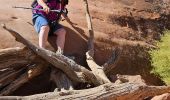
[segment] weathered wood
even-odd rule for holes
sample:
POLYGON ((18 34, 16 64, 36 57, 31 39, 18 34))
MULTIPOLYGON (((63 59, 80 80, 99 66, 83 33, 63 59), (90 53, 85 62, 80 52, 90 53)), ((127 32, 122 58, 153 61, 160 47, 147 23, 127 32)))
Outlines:
POLYGON ((79 65, 72 60, 62 55, 58 55, 51 51, 45 49, 39 48, 40 47, 34 45, 30 42, 24 38, 18 33, 13 30, 8 28, 5 25, 3 28, 12 34, 16 39, 18 41, 22 43, 32 50, 35 53, 44 59, 48 62, 55 66, 57 68, 58 68, 67 74, 68 77, 75 81, 82 82, 87 82, 91 83, 95 85, 100 85, 100 84, 97 79, 92 72, 83 67, 84 66, 79 65))
POLYGON ((118 48, 116 48, 113 52, 110 58, 107 62, 102 65, 104 71, 107 76, 112 70, 113 72, 113 70, 116 66, 118 63, 120 59, 120 54, 121 56, 122 49, 118 48))
POLYGON ((105 74, 102 67, 96 64, 94 60, 93 61, 94 51, 94 33, 92 25, 92 23, 89 10, 88 5, 88 4, 87 0, 83 0, 86 14, 86 18, 87 22, 89 35, 88 46, 88 52, 86 52, 86 60, 88 65, 96 77, 97 79, 100 83, 100 84, 109 83, 110 83, 110 81, 105 74))
POLYGON ((104 67, 109 67, 110 64, 114 63, 118 56, 117 51, 119 50, 115 49, 114 49, 112 53, 110 59, 109 57, 108 61, 107 61, 101 66, 103 67, 106 68, 104 67))
POLYGON ((84 4, 84 5, 86 16, 87 23, 89 36, 88 45, 88 51, 90 51, 91 55, 89 56, 93 57, 94 55, 94 33, 92 23, 90 14, 88 6, 88 4, 87 0, 83 0, 84 4))
POLYGON ((13 72, 15 71, 12 69, 6 68, 8 69, 4 69, 0 71, 0 79, 13 72))
POLYGON ((12 57, 16 57, 16 58, 20 57, 20 58, 32 61, 33 59, 33 58, 37 57, 31 53, 33 53, 33 52, 29 50, 27 49, 29 48, 23 47, 24 48, 18 47, 14 47, 14 48, 0 49, 0 60, 6 59, 10 59, 12 57))
POLYGON ((25 68, 25 67, 18 70, 15 71, 15 70, 12 71, 5 76, 1 78, 0 79, 0 88, 2 88, 2 87, 7 85, 11 83, 13 81, 20 75, 21 75, 21 73, 25 68))
POLYGON ((4 95, 8 95, 15 91, 15 90, 21 86, 25 83, 27 82, 34 77, 37 76, 43 72, 45 67, 47 66, 43 66, 47 64, 41 63, 39 64, 35 66, 31 65, 29 66, 29 70, 25 73, 23 74, 10 84, 2 90, 0 91, 0 95, 3 96, 4 95))
POLYGON ((8 60, 6 59, 2 61, 0 61, 0 69, 9 68, 13 68, 26 65, 29 64, 29 61, 22 59, 19 58, 13 59, 12 58, 8 60))
POLYGON ((51 71, 51 75, 50 79, 56 84, 57 88, 55 91, 58 90, 60 91, 65 90, 73 90, 73 86, 71 81, 61 70, 54 68, 53 67, 51 71))
POLYGON ((91 69, 94 74, 97 78, 100 83, 101 84, 110 83, 110 81, 105 74, 102 67, 96 64, 92 57, 91 58, 88 52, 86 54, 87 59, 86 60, 88 65, 91 69))
POLYGON ((142 85, 131 83, 125 83, 117 85, 114 85, 113 83, 109 83, 107 84, 101 85, 97 87, 89 89, 81 90, 76 90, 57 92, 51 92, 42 94, 38 94, 34 95, 21 97, 19 96, 6 96, 2 97, 1 95, 0 99, 17 100, 48 100, 53 99, 62 100, 66 99, 71 100, 69 99, 80 100, 104 100, 102 99, 111 100, 142 100, 146 97, 150 97, 168 92, 170 91, 170 87, 164 86, 152 86, 142 85))
POLYGON ((36 58, 35 54, 34 54, 29 50, 27 48, 23 48, 15 47, 17 48, 13 48, 1 49, 0 52, 0 70, 6 68, 13 68, 26 65, 28 64, 36 58))
POLYGON ((3 54, 4 56, 14 54, 18 54, 24 49, 19 47, 16 47, 12 48, 0 49, 0 53, 1 57, 3 54))

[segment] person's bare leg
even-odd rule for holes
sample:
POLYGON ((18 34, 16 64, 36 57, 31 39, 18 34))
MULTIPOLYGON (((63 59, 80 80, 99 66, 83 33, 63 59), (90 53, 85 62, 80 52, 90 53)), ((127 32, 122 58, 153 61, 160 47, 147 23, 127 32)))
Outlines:
POLYGON ((48 25, 46 26, 42 26, 39 33, 39 47, 41 48, 45 48, 48 37, 49 29, 50 29, 48 25))
POLYGON ((56 43, 58 47, 58 48, 57 52, 61 52, 59 53, 63 54, 64 47, 65 43, 65 39, 66 31, 64 28, 60 28, 62 29, 58 29, 54 34, 58 36, 57 37, 56 43))

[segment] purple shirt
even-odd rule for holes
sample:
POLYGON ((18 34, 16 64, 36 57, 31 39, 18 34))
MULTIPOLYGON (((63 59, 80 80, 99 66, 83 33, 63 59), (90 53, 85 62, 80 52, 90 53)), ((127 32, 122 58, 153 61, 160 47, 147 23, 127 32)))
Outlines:
MULTIPOLYGON (((57 20, 58 16, 59 15, 55 12, 49 12, 47 15, 44 11, 34 10, 33 9, 33 13, 40 14, 46 17, 49 21, 53 21, 57 20)), ((57 0, 50 0, 50 1, 46 3, 48 7, 52 10, 62 10, 60 9, 64 7, 61 7, 61 4, 57 2, 55 1, 57 0)), ((38 4, 35 8, 40 9, 44 8, 42 6, 38 4)))

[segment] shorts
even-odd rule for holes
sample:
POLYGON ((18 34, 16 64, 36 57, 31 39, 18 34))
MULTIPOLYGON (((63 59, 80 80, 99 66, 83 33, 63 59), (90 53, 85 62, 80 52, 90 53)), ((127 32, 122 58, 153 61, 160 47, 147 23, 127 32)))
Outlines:
POLYGON ((49 35, 53 35, 56 30, 63 28, 63 26, 61 24, 57 23, 53 24, 49 22, 46 18, 40 15, 37 16, 37 17, 33 19, 34 27, 37 33, 39 33, 42 26, 44 26, 49 25, 50 27, 49 35))

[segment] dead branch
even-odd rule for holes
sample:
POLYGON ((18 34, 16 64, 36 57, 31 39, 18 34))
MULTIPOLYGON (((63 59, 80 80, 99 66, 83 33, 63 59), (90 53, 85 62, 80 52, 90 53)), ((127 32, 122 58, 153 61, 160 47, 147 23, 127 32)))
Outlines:
POLYGON ((20 57, 22 57, 22 59, 27 59, 25 60, 31 61, 36 58, 36 54, 35 56, 32 51, 28 50, 28 48, 24 47, 25 48, 16 47, 15 48, 11 48, 3 49, 0 50, 0 60, 3 60, 4 58, 8 59, 7 58, 9 59, 14 56, 17 58, 20 57))
POLYGON ((27 82, 34 77, 37 76, 43 72, 46 67, 46 66, 43 65, 47 65, 43 63, 43 62, 39 64, 34 66, 32 65, 29 66, 29 70, 25 73, 20 76, 19 78, 14 81, 9 85, 2 90, 0 91, 0 95, 3 96, 4 95, 8 95, 15 91, 15 90, 21 86, 25 83, 27 82))
POLYGON ((7 69, 0 70, 0 79, 13 72, 15 71, 12 69, 7 68, 7 69))
POLYGON ((86 58, 87 63, 96 77, 96 79, 97 77, 100 83, 101 84, 110 83, 110 81, 105 74, 102 67, 96 64, 92 57, 91 58, 88 52, 86 54, 87 60, 86 58))
POLYGON ((101 66, 105 68, 110 66, 110 64, 114 63, 118 56, 117 51, 119 50, 115 49, 114 49, 111 55, 110 59, 108 59, 108 61, 103 64, 103 65, 101 66))
POLYGON ((20 66, 23 66, 28 64, 36 58, 36 56, 32 54, 33 53, 26 48, 21 48, 17 47, 15 48, 1 49, 0 52, 0 70, 6 68, 10 68, 8 67, 13 68, 20 66))
POLYGON ((152 86, 142 85, 131 83, 125 83, 117 85, 111 84, 113 83, 109 83, 107 84, 101 85, 97 87, 89 89, 83 90, 76 90, 57 92, 51 92, 42 94, 38 94, 30 96, 26 96, 22 97, 18 96, 6 96, 2 97, 1 95, 0 99, 16 100, 20 99, 21 100, 39 100, 60 99, 72 99, 81 100, 79 99, 88 100, 102 99, 111 100, 142 100, 146 97, 154 96, 157 95, 165 93, 170 91, 170 87, 164 86, 152 86))
POLYGON ((57 88, 56 90, 55 88, 55 92, 57 90, 61 91, 60 90, 62 91, 63 90, 73 90, 73 86, 71 81, 62 71, 55 68, 52 68, 51 73, 51 78, 50 79, 56 84, 57 88))
POLYGON ((92 23, 89 10, 88 5, 88 4, 87 0, 83 0, 86 14, 86 18, 87 22, 89 35, 88 46, 88 52, 86 54, 86 60, 88 65, 96 77, 100 83, 101 84, 108 83, 110 82, 108 78, 106 76, 104 72, 102 67, 96 64, 94 60, 93 61, 94 51, 94 33, 92 25, 92 23))
POLYGON ((91 19, 89 10, 88 5, 88 4, 87 0, 83 0, 85 9, 86 17, 88 29, 89 35, 88 46, 88 50, 92 51, 91 52, 91 55, 89 56, 93 57, 94 55, 94 33, 91 19))
POLYGON ((17 78, 25 68, 25 67, 22 68, 16 71, 14 70, 9 73, 5 75, 3 76, 5 77, 0 78, 0 88, 1 88, 9 84, 17 78))
POLYGON ((23 60, 25 59, 21 59, 17 58, 19 59, 9 59, 8 62, 6 58, 5 62, 6 61, 5 63, 3 59, 3 63, 0 62, 0 69, 11 68, 15 68, 21 66, 23 66, 29 64, 29 61, 23 60))
POLYGON ((113 70, 116 66, 119 60, 120 60, 120 56, 122 51, 120 48, 116 48, 113 52, 109 60, 104 64, 102 66, 104 69, 105 74, 108 75, 112 70, 113 72, 113 70))

